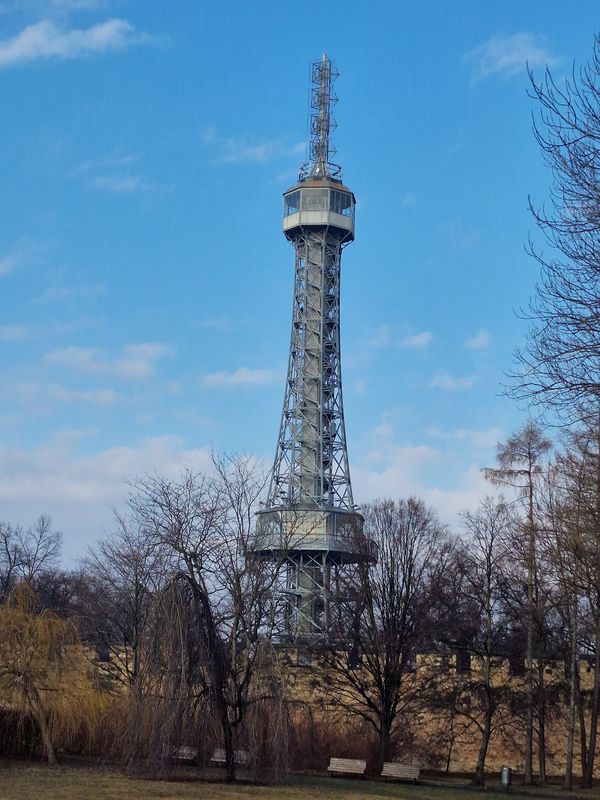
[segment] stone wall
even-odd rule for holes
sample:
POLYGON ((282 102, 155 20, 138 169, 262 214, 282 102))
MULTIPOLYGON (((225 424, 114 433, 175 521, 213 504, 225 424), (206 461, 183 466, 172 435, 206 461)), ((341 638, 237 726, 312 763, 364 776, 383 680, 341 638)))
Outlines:
MULTIPOLYGON (((472 773, 477 759, 481 736, 478 724, 481 720, 479 697, 483 666, 481 660, 473 657, 466 669, 453 654, 447 657, 426 654, 418 656, 415 669, 406 676, 406 687, 410 700, 400 719, 400 731, 393 746, 392 758, 408 763, 415 763, 426 769, 456 773, 472 773)), ((367 751, 373 747, 374 729, 347 709, 351 702, 339 703, 339 676, 328 675, 316 656, 290 649, 286 652, 283 667, 287 696, 296 724, 322 726, 327 732, 326 738, 338 751, 322 755, 368 755, 367 751)), ((515 772, 522 774, 524 767, 525 729, 525 674, 513 674, 507 659, 494 659, 492 682, 498 693, 499 703, 486 761, 487 772, 498 772, 503 765, 511 766, 515 772)), ((564 774, 567 731, 568 693, 563 663, 546 664, 542 675, 547 700, 546 721, 546 768, 548 776, 564 774)), ((585 660, 580 663, 580 680, 582 689, 586 694, 592 690, 593 669, 585 660)), ((576 731, 574 772, 579 772, 579 743, 576 731)), ((534 750, 534 773, 537 765, 537 754, 534 750)), ((537 665, 533 665, 537 681, 537 665)))

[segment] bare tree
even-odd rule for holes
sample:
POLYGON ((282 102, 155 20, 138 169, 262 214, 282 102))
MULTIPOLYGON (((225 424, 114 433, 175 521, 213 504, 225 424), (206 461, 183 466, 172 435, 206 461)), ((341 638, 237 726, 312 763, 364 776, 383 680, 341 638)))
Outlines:
POLYGON ((378 742, 378 767, 380 771, 389 752, 390 743, 406 720, 405 713, 410 702, 414 700, 414 682, 410 680, 416 656, 424 640, 433 593, 429 588, 443 566, 447 542, 446 532, 434 513, 421 500, 411 498, 396 502, 389 500, 378 500, 364 508, 365 524, 364 534, 378 545, 378 561, 373 565, 366 556, 360 563, 358 607, 350 647, 347 640, 326 650, 324 660, 326 668, 324 675, 325 681, 335 680, 334 701, 346 711, 359 717, 368 723, 376 734, 378 742))
POLYGON ((62 534, 52 529, 51 518, 47 515, 42 514, 33 525, 24 531, 20 528, 17 529, 18 544, 20 555, 20 562, 18 570, 21 576, 28 584, 33 585, 36 579, 42 571, 54 568, 59 560, 61 550, 62 534))
POLYGON ((474 785, 484 786, 486 761, 491 736, 495 730, 502 730, 507 710, 511 708, 514 694, 503 657, 508 622, 506 597, 508 576, 509 535, 513 522, 509 509, 503 500, 486 497, 475 512, 466 512, 462 515, 466 535, 454 544, 449 563, 437 588, 440 593, 438 618, 434 631, 435 641, 443 654, 449 646, 468 657, 466 670, 456 660, 454 672, 448 670, 442 660, 441 669, 433 670, 429 681, 423 681, 422 698, 428 706, 447 715, 450 710, 455 724, 460 723, 460 736, 479 737, 479 747, 473 780, 474 785))
MULTIPOLYGON (((542 470, 541 460, 551 447, 550 441, 544 437, 542 428, 530 419, 517 433, 508 438, 506 442, 498 445, 497 454, 498 467, 485 469, 483 474, 495 485, 508 486, 517 491, 517 498, 524 506, 521 528, 527 538, 526 558, 527 580, 527 628, 526 673, 527 699, 525 771, 525 784, 533 783, 534 692, 533 658, 534 644, 534 632, 537 609, 535 601, 536 587, 535 579, 536 571, 536 532, 539 526, 536 517, 536 492, 540 475, 542 470)), ((540 779, 545 780, 545 761, 543 739, 541 734, 539 751, 540 763, 540 779)), ((543 719, 539 730, 543 732, 543 719)))
POLYGON ((536 222, 551 250, 551 258, 531 244, 530 250, 541 266, 541 279, 528 313, 531 323, 526 347, 516 352, 519 367, 514 377, 513 393, 518 397, 551 407, 568 420, 577 419, 590 402, 595 406, 600 392, 600 331, 597 321, 600 311, 600 85, 600 36, 596 36, 591 62, 579 70, 574 67, 570 78, 558 85, 547 68, 541 82, 537 84, 530 72, 532 94, 540 111, 534 123, 534 133, 545 161, 553 174, 549 205, 537 210, 530 204, 536 222))
POLYGON ((205 666, 208 662, 205 646, 207 642, 203 627, 199 626, 197 602, 192 586, 175 575, 159 595, 152 635, 153 639, 146 651, 144 682, 138 681, 139 690, 133 694, 125 748, 128 763, 132 763, 135 757, 143 752, 151 777, 163 774, 173 752, 182 741, 192 745, 201 743, 200 716, 205 730, 212 720, 210 703, 206 702, 210 688, 205 666))
POLYGON ((237 457, 223 458, 213 457, 215 476, 195 476, 187 471, 177 483, 157 477, 147 477, 135 482, 129 504, 137 526, 153 533, 155 542, 171 551, 177 568, 170 582, 187 587, 191 597, 199 640, 198 652, 204 660, 203 666, 214 711, 220 727, 226 758, 227 780, 235 780, 234 748, 244 724, 248 708, 273 692, 273 685, 261 674, 260 687, 253 679, 257 665, 265 660, 265 651, 269 649, 277 614, 275 589, 284 560, 268 563, 252 556, 251 547, 254 534, 254 515, 265 484, 265 475, 251 458, 237 457))
MULTIPOLYGON (((581 605, 576 553, 580 536, 579 532, 584 524, 582 499, 584 491, 583 471, 574 452, 568 447, 565 452, 559 454, 548 474, 547 481, 548 487, 545 493, 545 510, 546 524, 544 534, 544 554, 546 563, 553 572, 557 594, 557 609, 563 630, 562 656, 568 681, 568 704, 564 788, 571 791, 573 784, 573 770, 576 718, 578 708, 582 711, 581 695, 579 681, 580 658, 579 645, 581 605)), ((582 763, 585 764, 586 746, 582 743, 581 751, 582 763)), ((584 725, 579 733, 585 738, 584 725)))
POLYGON ((43 571, 55 568, 60 557, 62 536, 60 532, 53 530, 50 517, 46 515, 40 515, 36 522, 26 530, 22 526, 0 521, 0 598, 4 597, 18 580, 23 580, 32 586, 43 571))
POLYGON ((0 600, 5 598, 13 585, 18 573, 17 571, 21 563, 21 556, 18 539, 17 532, 13 526, 9 523, 0 521, 0 600))
POLYGON ((464 579, 462 588, 465 596, 480 611, 481 627, 476 646, 471 645, 481 660, 481 678, 477 685, 482 714, 480 747, 474 777, 474 784, 484 786, 485 763, 495 715, 500 703, 499 696, 505 689, 496 679, 494 658, 499 650, 499 637, 503 632, 502 606, 504 602, 504 570, 507 554, 507 536, 512 522, 503 501, 496 502, 487 497, 476 512, 468 512, 463 515, 464 525, 470 537, 458 555, 458 567, 464 579))
POLYGON ((114 674, 135 690, 140 679, 144 656, 147 652, 156 598, 169 579, 174 567, 164 546, 157 542, 149 532, 119 514, 115 513, 116 530, 91 548, 82 563, 87 577, 87 615, 92 634, 103 650, 107 649, 117 668, 114 674))
POLYGON ((38 608, 51 611, 63 618, 76 620, 80 628, 81 635, 87 640, 85 598, 88 593, 88 580, 81 570, 66 570, 59 568, 54 569, 46 569, 39 573, 35 581, 35 591, 38 608))
POLYGON ((579 719, 584 787, 592 786, 600 710, 600 426, 591 424, 569 435, 567 451, 563 454, 560 464, 564 492, 561 510, 563 533, 558 544, 573 606, 571 612, 572 640, 571 659, 572 679, 571 690, 574 700, 579 700, 579 719), (578 648, 593 660, 593 684, 590 700, 589 732, 586 736, 582 694, 577 678, 578 648))

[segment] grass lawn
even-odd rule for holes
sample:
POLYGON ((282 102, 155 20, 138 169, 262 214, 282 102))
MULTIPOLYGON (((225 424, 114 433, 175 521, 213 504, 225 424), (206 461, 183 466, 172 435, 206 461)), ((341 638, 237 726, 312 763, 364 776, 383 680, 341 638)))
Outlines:
MULTIPOLYGON (((112 769, 75 766, 60 766, 52 769, 44 765, 21 762, 0 762, 0 800, 155 800, 187 800, 195 797, 204 800, 228 800, 232 798, 250 798, 294 800, 313 800, 320 797, 329 800, 369 800, 373 798, 396 798, 400 800, 495 800, 506 800, 506 795, 491 787, 486 793, 477 792, 463 784, 416 785, 310 776, 293 776, 285 786, 270 787, 246 785, 228 785, 201 781, 155 782, 127 777, 112 769)), ((511 795, 516 798, 564 800, 568 798, 600 798, 598 791, 567 794, 558 788, 533 790, 526 794, 519 792, 518 787, 511 795)))

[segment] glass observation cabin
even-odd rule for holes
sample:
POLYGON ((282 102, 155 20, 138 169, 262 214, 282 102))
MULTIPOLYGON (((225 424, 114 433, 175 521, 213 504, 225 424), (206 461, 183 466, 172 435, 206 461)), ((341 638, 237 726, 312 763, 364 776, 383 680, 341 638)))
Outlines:
POLYGON ((309 179, 293 187, 284 194, 284 208, 283 229, 286 236, 292 238, 295 229, 306 227, 324 227, 336 229, 341 233, 343 242, 348 242, 354 240, 354 228, 355 198, 353 193, 342 184, 326 183, 318 179, 313 180, 309 179))

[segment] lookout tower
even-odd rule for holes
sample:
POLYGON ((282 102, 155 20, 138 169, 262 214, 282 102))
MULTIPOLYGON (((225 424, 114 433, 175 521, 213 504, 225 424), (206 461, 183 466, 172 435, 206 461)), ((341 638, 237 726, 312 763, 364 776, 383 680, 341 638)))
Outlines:
POLYGON ((282 590, 285 612, 284 635, 291 640, 329 637, 342 606, 356 605, 356 571, 362 562, 376 558, 373 545, 362 537, 363 519, 353 501, 345 433, 340 356, 340 274, 342 249, 355 239, 355 196, 342 182, 341 168, 332 162, 335 152, 329 137, 336 126, 331 111, 337 100, 332 87, 338 72, 324 53, 322 59, 312 65, 311 110, 309 162, 301 168, 298 182, 284 193, 283 233, 296 250, 290 352, 282 416, 267 502, 258 515, 253 551, 256 558, 286 560, 282 590))

